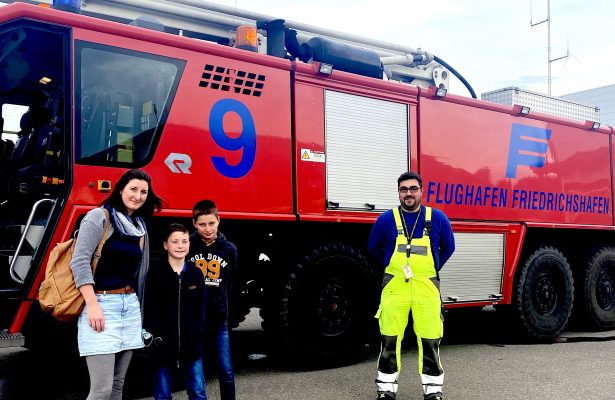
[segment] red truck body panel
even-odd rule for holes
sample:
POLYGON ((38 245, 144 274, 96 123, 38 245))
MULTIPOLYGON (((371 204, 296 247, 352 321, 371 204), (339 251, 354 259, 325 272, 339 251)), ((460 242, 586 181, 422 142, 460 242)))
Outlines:
POLYGON ((422 98, 420 106, 421 144, 421 168, 424 172, 426 201, 448 213, 450 218, 460 219, 601 225, 613 225, 612 205, 610 135, 577 127, 520 117, 496 110, 483 109, 450 102, 422 98), (516 165, 516 177, 507 177, 511 141, 546 144, 547 149, 541 153, 520 151, 521 154, 544 158, 544 166, 516 165), (551 132, 548 141, 524 136, 516 136, 515 127, 531 127, 543 132, 551 132))
MULTIPOLYGON (((306 162, 302 151, 306 149, 326 157, 325 91, 329 90, 404 104, 408 112, 408 167, 422 174, 424 182, 423 202, 443 211, 452 221, 456 233, 501 233, 504 238, 504 262, 502 278, 502 298, 493 302, 512 303, 515 274, 528 227, 613 230, 613 157, 611 128, 589 130, 583 124, 542 115, 518 116, 508 107, 452 95, 436 99, 429 90, 337 71, 326 78, 317 72, 317 65, 290 61, 201 41, 87 17, 21 5, 10 5, 2 8, 0 23, 19 18, 27 18, 72 27, 73 75, 75 81, 75 43, 83 41, 137 51, 185 61, 183 73, 153 158, 142 168, 152 176, 154 190, 166 202, 160 216, 190 217, 193 204, 203 198, 214 198, 223 217, 240 220, 330 222, 372 224, 379 212, 338 210, 327 207, 327 162, 306 162), (175 173, 169 165, 176 154, 188 156, 191 162, 189 172, 175 173), (254 83, 260 83, 259 93, 238 82, 240 72, 251 75, 254 83), (214 90, 203 82, 231 85, 232 90, 214 90), (253 159, 240 174, 232 175, 252 152, 253 159), (254 136, 254 143, 243 142, 250 135, 254 136), (220 137, 226 138, 228 144, 220 145, 220 137)), ((85 211, 101 203, 109 193, 98 189, 99 181, 116 182, 125 168, 74 164, 72 168, 72 187, 50 243, 66 240, 85 211)), ((45 273, 41 267, 9 331, 19 332, 45 273)))

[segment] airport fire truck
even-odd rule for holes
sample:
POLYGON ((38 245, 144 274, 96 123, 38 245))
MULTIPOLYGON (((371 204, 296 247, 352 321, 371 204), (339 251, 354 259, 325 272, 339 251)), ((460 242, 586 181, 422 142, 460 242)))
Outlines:
POLYGON ((81 7, 66 0, 62 10, 18 2, 0 7, 0 105, 25 107, 18 131, 2 135, 0 167, 0 345, 35 345, 61 325, 39 309, 37 294, 51 247, 73 235, 85 213, 102 202, 120 175, 130 168, 142 168, 152 176, 154 188, 166 204, 148 223, 154 257, 162 257, 161 235, 168 222, 191 224, 191 207, 204 197, 216 200, 222 215, 221 231, 240 249, 240 267, 232 300, 233 320, 239 322, 254 306, 260 309, 264 327, 277 345, 322 355, 350 354, 364 344, 374 322, 383 270, 367 257, 366 245, 371 226, 381 212, 397 205, 396 178, 407 169, 420 172, 424 180, 423 202, 444 211, 453 223, 457 250, 441 273, 442 300, 447 308, 495 306, 533 340, 554 340, 575 314, 588 328, 615 328, 615 238, 612 128, 537 113, 520 104, 511 107, 447 93, 450 74, 463 78, 439 57, 420 50, 389 44, 194 0, 86 0, 81 7))

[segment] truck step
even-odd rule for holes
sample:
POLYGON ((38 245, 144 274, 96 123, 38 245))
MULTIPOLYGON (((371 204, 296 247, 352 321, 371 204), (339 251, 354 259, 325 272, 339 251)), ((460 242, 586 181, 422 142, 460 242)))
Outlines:
POLYGON ((23 347, 25 343, 25 337, 20 333, 9 333, 5 331, 0 331, 0 348, 17 347, 23 347))

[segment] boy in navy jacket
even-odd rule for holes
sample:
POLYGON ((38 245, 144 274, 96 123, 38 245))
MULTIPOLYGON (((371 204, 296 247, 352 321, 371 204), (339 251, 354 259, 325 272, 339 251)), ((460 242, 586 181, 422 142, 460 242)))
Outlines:
POLYGON ((235 388, 234 375, 232 366, 228 324, 228 305, 232 284, 232 280, 237 268, 237 249, 235 245, 227 240, 225 236, 218 231, 220 220, 217 208, 214 202, 210 200, 203 200, 196 203, 193 208, 193 224, 197 231, 190 237, 190 252, 188 258, 203 272, 206 288, 206 317, 205 326, 207 338, 212 337, 216 349, 221 398, 223 400, 235 400, 235 388))
POLYGON ((153 336, 145 343, 151 346, 155 363, 154 374, 154 396, 155 400, 172 399, 171 381, 172 369, 179 368, 184 378, 189 399, 206 399, 204 376, 202 362, 202 353, 205 300, 205 286, 202 271, 192 262, 185 259, 190 247, 188 230, 183 224, 171 224, 168 228, 165 241, 163 244, 168 256, 163 262, 151 262, 146 281, 144 312, 144 329, 153 336))

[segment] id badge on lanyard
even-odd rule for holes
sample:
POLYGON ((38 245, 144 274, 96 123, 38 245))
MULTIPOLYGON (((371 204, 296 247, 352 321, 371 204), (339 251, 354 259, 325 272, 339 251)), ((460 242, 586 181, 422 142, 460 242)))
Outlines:
POLYGON ((411 243, 416 226, 419 219, 423 208, 419 206, 419 211, 410 234, 409 236, 403 212, 400 205, 399 209, 402 225, 405 234, 407 239, 406 251, 407 263, 403 268, 403 272, 405 277, 405 281, 408 282, 414 275, 410 264, 411 248, 411 243))

